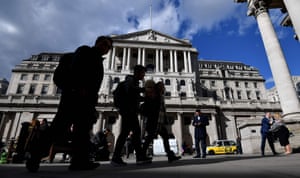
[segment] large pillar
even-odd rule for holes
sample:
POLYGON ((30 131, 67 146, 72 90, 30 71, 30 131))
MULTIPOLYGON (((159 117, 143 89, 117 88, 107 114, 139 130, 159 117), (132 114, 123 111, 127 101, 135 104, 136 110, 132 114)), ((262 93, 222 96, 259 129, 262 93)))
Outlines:
POLYGON ((175 64, 174 68, 175 66, 174 72, 178 72, 178 63, 177 56, 177 52, 175 49, 174 54, 174 66, 175 64))
POLYGON ((113 70, 115 69, 114 65, 115 67, 115 57, 116 47, 113 47, 112 52, 111 61, 111 65, 110 69, 113 70))
POLYGON ((299 12, 300 6, 300 1, 298 0, 283 0, 286 7, 289 15, 293 24, 294 29, 296 34, 298 37, 299 39, 300 37, 300 10, 299 12))
POLYGON ((169 51, 170 55, 170 67, 169 72, 173 72, 174 71, 173 68, 174 64, 173 66, 173 51, 171 50, 169 51))
POLYGON ((157 48, 156 50, 155 53, 156 51, 155 60, 156 60, 155 63, 155 72, 159 72, 159 51, 157 48))
POLYGON ((163 49, 161 49, 160 52, 160 72, 163 72, 163 49))
POLYGON ((124 71, 125 70, 126 62, 126 52, 127 50, 124 46, 123 50, 123 54, 122 63, 122 70, 124 71))
POLYGON ((180 154, 182 142, 182 118, 181 113, 177 113, 177 119, 174 120, 174 124, 172 128, 172 132, 174 135, 176 139, 178 147, 178 151, 180 154))
POLYGON ((138 48, 138 60, 137 64, 140 65, 141 63, 141 48, 138 48))
POLYGON ((184 52, 184 72, 187 73, 188 71, 187 65, 188 67, 187 62, 187 55, 185 50, 184 52))
POLYGON ((131 49, 129 46, 128 50, 127 57, 126 70, 130 70, 130 63, 131 53, 131 49))
POLYGON ((265 2, 261 0, 252 0, 248 6, 251 15, 255 15, 267 55, 271 69, 276 87, 280 98, 281 107, 283 112, 284 119, 300 119, 300 106, 297 94, 293 84, 293 82, 283 53, 270 18, 269 16, 267 7, 265 2))

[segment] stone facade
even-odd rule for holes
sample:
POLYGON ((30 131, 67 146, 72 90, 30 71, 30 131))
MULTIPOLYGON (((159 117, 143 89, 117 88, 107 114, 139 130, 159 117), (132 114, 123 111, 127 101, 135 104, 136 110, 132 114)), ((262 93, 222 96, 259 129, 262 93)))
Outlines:
MULTIPOLYGON (((275 102, 280 102, 280 99, 278 93, 276 89, 276 86, 273 87, 269 89, 268 89, 267 93, 268 97, 269 100, 275 102)), ((292 80, 294 84, 294 86, 298 96, 299 99, 300 97, 300 76, 292 76, 292 80)))
MULTIPOLYGON (((194 129, 191 124, 195 109, 201 109, 203 113, 209 117, 210 121, 208 128, 209 142, 219 139, 234 139, 239 135, 241 135, 244 152, 249 153, 257 152, 259 148, 260 136, 260 121, 266 111, 281 111, 279 102, 268 102, 264 84, 264 80, 257 69, 242 63, 213 60, 197 60, 198 52, 189 41, 175 38, 153 30, 146 30, 122 35, 113 35, 113 48, 105 57, 105 74, 99 94, 97 110, 99 114, 98 122, 94 126, 94 132, 107 128, 111 129, 116 137, 119 133, 121 118, 112 103, 112 92, 119 81, 123 80, 125 76, 132 73, 134 65, 141 64, 148 68, 145 78, 164 82, 166 86, 166 94, 167 117, 171 121, 170 127, 179 146, 194 134, 194 129)), ((60 93, 52 81, 54 71, 62 54, 58 53, 41 53, 23 61, 13 69, 9 87, 6 95, 1 95, 0 100, 0 133, 1 139, 5 142, 12 138, 17 138, 20 131, 21 123, 36 118, 46 118, 51 122, 57 110, 60 93)))

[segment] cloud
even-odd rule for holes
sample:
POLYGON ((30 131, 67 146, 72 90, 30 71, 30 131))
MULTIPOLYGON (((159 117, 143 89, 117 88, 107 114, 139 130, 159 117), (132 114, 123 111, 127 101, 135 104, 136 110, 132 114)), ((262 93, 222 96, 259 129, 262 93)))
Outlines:
POLYGON ((253 24, 240 20, 246 18, 240 14, 246 13, 239 9, 241 6, 231 0, 144 0, 115 0, 111 1, 107 0, 49 0, 45 1, 35 0, 10 0, 8 1, 0 1, 0 59, 1 63, 0 68, 0 77, 9 78, 12 68, 16 65, 20 63, 22 59, 28 58, 32 55, 42 52, 64 52, 73 50, 81 44, 92 45, 97 36, 105 34, 122 34, 147 29, 151 28, 150 5, 152 1, 152 28, 161 32, 179 37, 191 39, 196 34, 202 31, 210 31, 221 26, 219 25, 231 19, 239 19, 240 26, 244 26, 240 30, 240 34, 253 24))

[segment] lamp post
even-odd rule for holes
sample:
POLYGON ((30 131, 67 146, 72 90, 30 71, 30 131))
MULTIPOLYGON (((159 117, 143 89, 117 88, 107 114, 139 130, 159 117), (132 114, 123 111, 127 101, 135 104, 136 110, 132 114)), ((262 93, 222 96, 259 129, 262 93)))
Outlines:
POLYGON ((248 2, 248 7, 247 16, 253 16, 256 18, 265 49, 273 76, 275 84, 277 89, 284 118, 287 119, 300 120, 300 105, 296 91, 285 59, 284 55, 277 37, 268 12, 269 7, 274 7, 278 5, 283 1, 279 0, 272 0, 274 1, 266 0, 235 0, 235 2, 248 2))

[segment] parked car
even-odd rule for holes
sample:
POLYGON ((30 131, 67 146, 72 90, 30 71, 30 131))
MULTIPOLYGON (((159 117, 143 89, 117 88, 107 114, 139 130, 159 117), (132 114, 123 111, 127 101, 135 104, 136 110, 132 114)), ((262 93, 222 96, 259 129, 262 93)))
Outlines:
POLYGON ((211 145, 207 146, 207 153, 208 155, 223 154, 237 154, 237 146, 235 141, 231 140, 215 140, 211 145))

